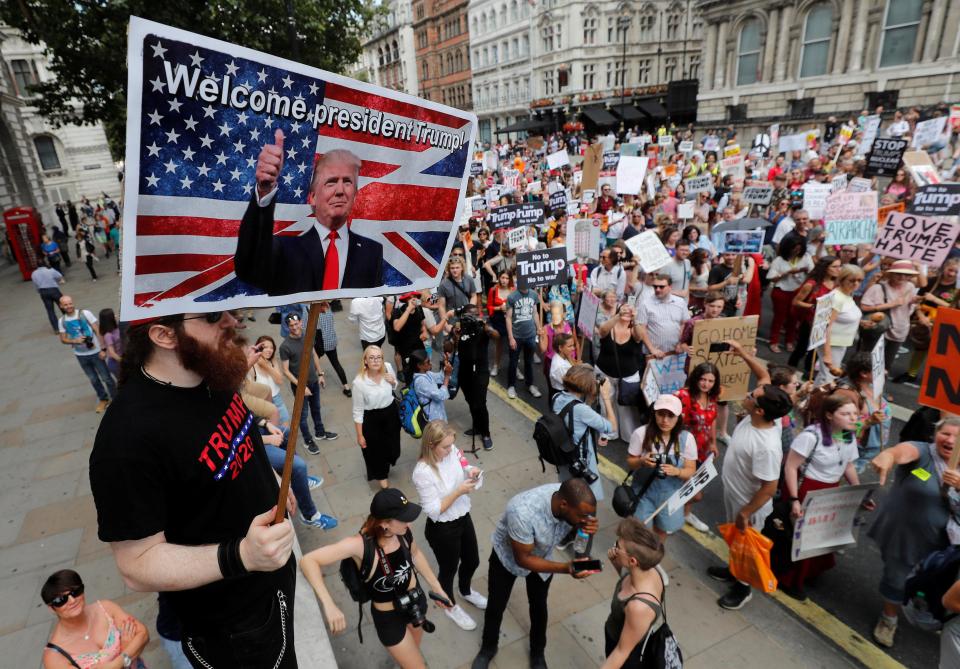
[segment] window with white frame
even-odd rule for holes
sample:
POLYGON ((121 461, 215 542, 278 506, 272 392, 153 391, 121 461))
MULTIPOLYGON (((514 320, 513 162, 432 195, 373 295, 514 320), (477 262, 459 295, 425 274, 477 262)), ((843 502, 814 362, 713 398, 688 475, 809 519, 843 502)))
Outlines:
POLYGON ((596 66, 592 63, 583 65, 583 90, 588 91, 593 90, 595 85, 596 66))
POLYGON ((597 19, 594 17, 584 19, 583 27, 584 25, 584 44, 594 44, 596 40, 597 26, 597 19))
POLYGON ((652 67, 652 63, 651 59, 640 59, 638 62, 638 82, 641 84, 649 84, 652 67))
POLYGON ((747 85, 755 83, 759 80, 760 57, 761 57, 760 21, 754 18, 745 22, 741 28, 738 43, 737 76, 737 85, 747 85))
POLYGON ((544 53, 548 53, 554 51, 554 29, 552 25, 544 26, 541 31, 543 50, 544 53))
POLYGON ((553 94, 554 90, 554 84, 555 78, 553 70, 544 71, 542 76, 543 92, 545 96, 549 96, 553 94))
POLYGON ((681 15, 677 13, 670 13, 667 18, 666 37, 672 40, 678 39, 680 31, 681 21, 681 15))
POLYGON ((654 29, 656 18, 655 14, 653 12, 644 14, 639 17, 639 29, 641 41, 651 40, 654 36, 654 29))
POLYGON ((814 5, 808 12, 804 25, 802 46, 800 74, 800 78, 822 75, 827 73, 830 46, 831 42, 833 13, 832 6, 828 1, 814 5))
POLYGON ((677 68, 677 57, 668 57, 665 59, 664 72, 664 79, 668 82, 676 80, 677 68))
POLYGON ((697 79, 699 75, 700 59, 700 54, 694 54, 690 56, 689 65, 689 71, 688 75, 690 79, 697 79))
POLYGON ((46 135, 42 135, 34 138, 35 147, 43 170, 48 171, 61 169, 61 163, 52 137, 46 135))
POLYGON ((880 68, 909 64, 913 61, 923 7, 923 0, 888 0, 884 18, 881 50, 879 64, 880 68))

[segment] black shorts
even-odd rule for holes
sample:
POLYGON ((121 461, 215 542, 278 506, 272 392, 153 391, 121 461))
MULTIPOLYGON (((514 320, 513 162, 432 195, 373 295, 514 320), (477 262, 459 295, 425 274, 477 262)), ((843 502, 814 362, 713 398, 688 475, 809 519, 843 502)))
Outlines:
MULTIPOLYGON (((381 611, 371 606, 371 614, 379 640, 386 647, 394 646, 400 643, 406 634, 409 617, 398 610, 381 611)), ((426 598, 422 596, 418 603, 422 614, 426 615, 427 605, 426 598)))

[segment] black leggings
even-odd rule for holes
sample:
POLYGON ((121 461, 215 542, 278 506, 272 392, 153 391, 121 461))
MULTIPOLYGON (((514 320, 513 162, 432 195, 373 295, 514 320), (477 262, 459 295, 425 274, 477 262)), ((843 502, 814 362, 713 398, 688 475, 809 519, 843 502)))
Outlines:
POLYGON ((802 358, 804 362, 803 376, 809 375, 812 362, 813 351, 807 351, 811 332, 812 324, 805 322, 801 322, 799 326, 797 339, 794 350, 791 354, 788 363, 791 367, 798 368, 798 364, 802 358))
POLYGON ((467 374, 462 365, 459 379, 461 388, 470 410, 472 422, 472 428, 475 434, 480 437, 490 436, 489 415, 486 401, 489 382, 489 371, 485 368, 467 374))
POLYGON ((92 279, 96 280, 98 277, 94 269, 93 265, 94 261, 93 256, 88 254, 85 261, 86 266, 90 274, 92 279))
POLYGON ((459 595, 470 595, 472 577, 479 565, 479 555, 477 538, 470 514, 468 513, 454 521, 438 522, 428 519, 425 530, 425 536, 437 559, 438 565, 438 580, 450 599, 455 603, 454 584, 454 576, 458 574, 459 595))
POLYGON ((318 355, 322 357, 325 355, 329 360, 331 365, 343 386, 347 385, 347 378, 344 369, 339 361, 336 348, 332 349, 333 350, 323 351, 317 350, 318 355))
MULTIPOLYGON (((514 583, 518 577, 504 567, 495 551, 491 550, 488 577, 488 605, 484 613, 484 622, 481 651, 495 652, 498 646, 503 615, 506 609, 514 583)), ((553 575, 544 580, 540 573, 532 572, 525 577, 530 621, 530 656, 542 656, 546 643, 546 631, 548 620, 547 603, 549 588, 553 575)))

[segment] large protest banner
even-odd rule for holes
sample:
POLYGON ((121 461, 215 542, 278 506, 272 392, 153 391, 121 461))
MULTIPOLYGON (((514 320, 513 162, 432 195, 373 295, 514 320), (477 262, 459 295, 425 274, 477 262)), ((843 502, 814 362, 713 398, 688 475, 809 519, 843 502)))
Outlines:
POLYGON ((552 248, 517 254, 517 282, 520 289, 563 284, 569 279, 565 248, 561 247, 552 248))
POLYGON ((791 553, 791 560, 796 561, 833 552, 842 547, 856 544, 856 536, 854 532, 856 516, 868 493, 877 487, 873 484, 862 484, 854 486, 849 485, 812 491, 806 494, 802 507, 804 515, 795 522, 791 553))
POLYGON ((755 346, 758 328, 758 315, 739 318, 703 319, 695 322, 689 356, 691 370, 703 362, 710 362, 716 365, 720 371, 721 401, 741 400, 746 396, 751 373, 747 363, 722 342, 730 340, 737 341, 748 349, 755 346))
POLYGON ((469 173, 476 115, 214 39, 133 17, 128 32, 128 69, 121 317, 130 320, 180 313, 278 305, 326 298, 403 292, 437 285, 456 234, 469 173), (283 159, 275 187, 257 207, 256 164, 266 145, 283 159), (333 178, 335 194, 316 195, 329 186, 313 172, 333 178), (337 264, 325 263, 325 246, 333 246, 337 264), (318 158, 338 150, 315 169, 318 158), (334 241, 328 233, 340 230, 334 241))
POLYGON ((898 213, 891 213, 877 233, 873 246, 874 252, 890 257, 917 261, 924 265, 940 266, 944 262, 960 232, 960 223, 950 218, 936 218, 898 213))
POLYGON ((828 197, 824 217, 826 229, 825 243, 829 245, 871 243, 876 236, 878 199, 876 190, 867 192, 838 192, 828 197))
POLYGON ((960 414, 960 377, 956 372, 957 361, 960 360, 960 310, 940 307, 937 310, 921 388, 918 400, 920 404, 933 407, 954 414, 960 414))
POLYGON ((544 220, 545 206, 541 201, 540 203, 524 203, 499 206, 490 210, 487 216, 487 223, 492 231, 501 229, 542 224, 544 220))
POLYGON ((890 176, 896 173, 908 144, 907 140, 892 138, 879 138, 874 141, 870 152, 867 156, 864 176, 890 176))

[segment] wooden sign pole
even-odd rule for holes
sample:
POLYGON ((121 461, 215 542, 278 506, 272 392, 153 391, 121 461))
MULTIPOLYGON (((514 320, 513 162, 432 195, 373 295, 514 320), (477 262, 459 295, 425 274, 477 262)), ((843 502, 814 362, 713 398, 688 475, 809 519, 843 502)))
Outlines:
POLYGON ((306 385, 309 374, 309 365, 313 364, 313 346, 320 309, 319 303, 311 303, 307 318, 306 328, 303 334, 303 347, 298 371, 294 402, 285 454, 285 459, 282 474, 274 524, 282 522, 285 514, 286 502, 289 489, 297 441, 300 418, 303 410, 306 385))

